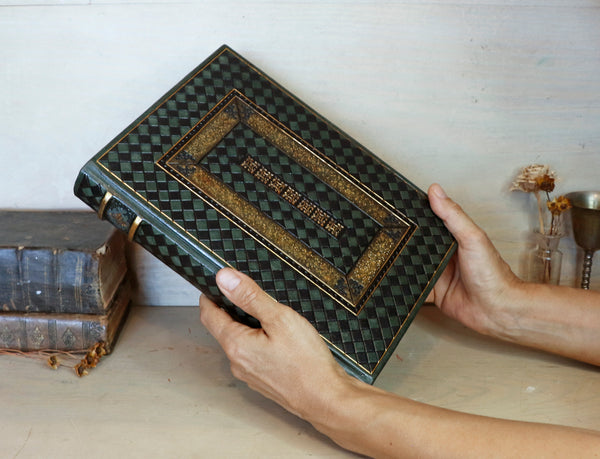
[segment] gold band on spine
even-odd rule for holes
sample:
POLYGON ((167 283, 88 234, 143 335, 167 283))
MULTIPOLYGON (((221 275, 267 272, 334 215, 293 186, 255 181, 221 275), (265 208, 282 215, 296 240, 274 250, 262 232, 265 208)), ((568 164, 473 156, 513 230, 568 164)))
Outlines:
POLYGON ((137 216, 136 217, 130 227, 128 233, 128 239, 131 243, 139 226, 143 220, 141 217, 137 216))
POLYGON ((113 196, 110 192, 107 191, 104 195, 101 201, 98 211, 98 217, 103 220, 104 213, 107 205, 110 200, 113 196))

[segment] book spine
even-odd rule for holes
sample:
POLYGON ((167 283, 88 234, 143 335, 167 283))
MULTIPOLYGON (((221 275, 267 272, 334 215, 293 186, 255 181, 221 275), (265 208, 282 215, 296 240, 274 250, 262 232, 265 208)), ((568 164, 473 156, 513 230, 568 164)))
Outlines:
POLYGON ((23 294, 21 286, 20 263, 20 252, 18 248, 8 247, 6 248, 0 248, 0 308, 5 311, 16 310, 23 304, 23 294))
POLYGON ((16 349, 25 351, 42 350, 53 350, 76 351, 84 350, 99 341, 103 341, 106 334, 106 324, 100 316, 90 315, 84 318, 69 318, 65 317, 53 318, 50 314, 36 313, 16 313, 0 313, 0 348, 9 349, 16 349))
POLYGON ((91 254, 73 251, 67 251, 57 254, 55 259, 56 265, 56 281, 60 303, 59 312, 100 313, 104 310, 100 288, 101 290, 100 280, 98 276, 99 262, 98 257, 91 254))
MULTIPOLYGON (((110 300, 104 293, 105 288, 99 274, 99 268, 102 256, 94 252, 59 250, 48 248, 13 247, 0 249, 0 305, 2 311, 36 312, 54 312, 100 314, 104 312, 110 300)), ((124 275, 124 268, 120 267, 120 272, 124 275)), ((117 286, 121 279, 115 279, 117 286)), ((115 264, 115 270, 119 269, 115 264)))
POLYGON ((0 349, 10 349, 26 351, 46 350, 67 351, 83 351, 101 341, 105 342, 105 349, 110 352, 129 308, 131 290, 128 282, 124 281, 119 288, 117 293, 106 314, 99 315, 95 314, 28 313, 16 312, 0 312, 0 349))
POLYGON ((56 278, 56 271, 57 253, 52 249, 36 249, 24 248, 17 250, 20 252, 18 258, 20 262, 20 283, 23 294, 23 303, 19 306, 29 312, 35 312, 44 310, 47 305, 56 305, 60 302, 59 287, 55 282, 56 278))
POLYGON ((97 212, 99 217, 108 221, 120 230, 127 234, 128 240, 139 244, 161 261, 187 280, 205 295, 229 312, 235 319, 252 326, 258 326, 257 321, 229 302, 220 292, 216 284, 216 272, 225 265, 207 256, 191 255, 198 251, 185 240, 176 240, 170 233, 167 226, 153 215, 151 211, 136 206, 135 200, 129 198, 128 192, 111 183, 93 163, 88 163, 79 174, 74 187, 75 195, 97 212))
POLYGON ((60 304, 57 310, 61 312, 72 312, 88 314, 103 314, 112 300, 115 292, 126 274, 127 268, 125 256, 125 239, 120 233, 116 232, 100 247, 93 251, 88 252, 71 250, 63 251, 56 254, 55 263, 56 284, 59 291, 60 304))

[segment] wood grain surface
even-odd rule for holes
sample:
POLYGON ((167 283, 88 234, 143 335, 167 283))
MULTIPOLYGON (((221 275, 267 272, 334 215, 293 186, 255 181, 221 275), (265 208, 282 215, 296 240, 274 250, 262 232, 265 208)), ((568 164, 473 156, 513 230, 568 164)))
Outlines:
MULTIPOLYGON (((135 307, 132 312, 114 351, 84 378, 77 378, 69 368, 53 371, 41 362, 18 357, 0 356, 0 457, 13 458, 61 457, 68 458, 233 457, 257 458, 276 457, 353 457, 309 426, 231 377, 228 362, 219 346, 200 324, 197 307, 135 307)), ((596 368, 482 337, 446 318, 436 308, 424 307, 375 384, 379 387, 422 402, 483 415, 600 429, 600 372, 596 368)))

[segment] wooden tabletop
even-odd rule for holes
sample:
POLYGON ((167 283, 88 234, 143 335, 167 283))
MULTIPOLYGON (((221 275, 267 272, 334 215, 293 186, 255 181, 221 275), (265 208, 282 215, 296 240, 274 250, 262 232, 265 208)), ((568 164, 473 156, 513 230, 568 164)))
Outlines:
MULTIPOLYGON (((134 307, 114 351, 84 378, 78 378, 68 367, 53 371, 40 361, 10 356, 0 356, 0 458, 75 457, 147 458, 228 457, 346 457, 351 456, 305 423, 254 392, 232 377, 225 355, 199 322, 197 307, 134 307)), ((434 308, 427 306, 421 310, 376 383, 379 387, 419 401, 468 412, 506 418, 564 424, 600 430, 600 372, 597 368, 479 336, 445 317, 434 308)))

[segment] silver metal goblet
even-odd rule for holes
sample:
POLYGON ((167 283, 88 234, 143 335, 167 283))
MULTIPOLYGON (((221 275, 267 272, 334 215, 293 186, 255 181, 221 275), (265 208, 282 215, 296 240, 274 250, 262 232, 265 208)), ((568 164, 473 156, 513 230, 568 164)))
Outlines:
POLYGON ((572 202, 571 217, 573 230, 575 241, 585 252, 583 266, 583 271, 581 284, 581 288, 585 289, 589 289, 592 264, 592 259, 595 252, 600 249, 600 191, 580 191, 567 194, 566 197, 572 202))

